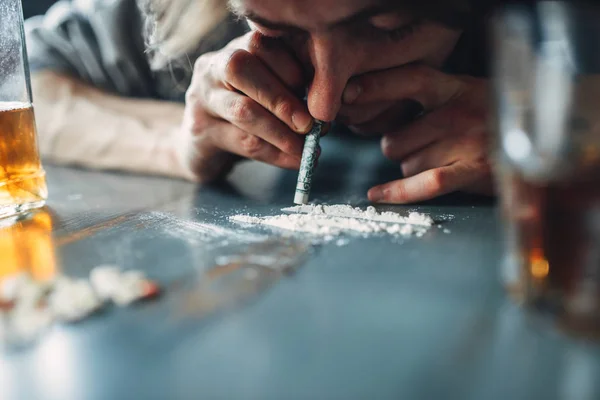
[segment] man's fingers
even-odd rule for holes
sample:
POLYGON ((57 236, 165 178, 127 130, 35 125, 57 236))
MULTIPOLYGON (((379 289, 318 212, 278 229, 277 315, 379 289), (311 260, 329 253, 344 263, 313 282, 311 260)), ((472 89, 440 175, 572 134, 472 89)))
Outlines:
POLYGON ((450 161, 454 155, 448 155, 442 147, 445 141, 438 141, 440 142, 435 142, 411 155, 404 159, 401 163, 402 176, 406 178, 414 176, 420 173, 434 168, 446 166, 457 160, 450 161))
POLYGON ((489 165, 487 161, 485 143, 483 135, 463 135, 458 137, 449 137, 443 140, 437 141, 403 159, 401 163, 402 173, 405 178, 413 176, 427 170, 453 164, 461 160, 468 160, 469 163, 478 164, 481 170, 489 170, 489 165))
POLYGON ((218 117, 227 121, 236 126, 241 130, 252 134, 275 146, 283 152, 297 158, 301 158, 303 147, 303 137, 295 133, 281 121, 252 99, 246 96, 226 90, 215 90, 210 94, 209 105, 211 113, 218 117))
POLYGON ((190 172, 189 179, 201 183, 208 183, 216 180, 227 174, 240 159, 238 155, 227 152, 215 146, 207 135, 195 135, 194 132, 187 130, 180 130, 180 136, 175 138, 176 142, 177 156, 180 161, 190 172))
POLYGON ((418 151, 436 141, 445 139, 454 140, 458 137, 463 137, 467 142, 474 138, 481 140, 486 128, 484 114, 464 107, 460 104, 450 104, 423 116, 417 119, 409 125, 399 131, 384 135, 381 143, 383 154, 391 160, 400 162, 413 153, 418 151))
POLYGON ((461 189, 479 180, 486 173, 481 171, 478 165, 470 165, 461 161, 451 165, 426 171, 411 177, 391 182, 372 188, 368 193, 369 200, 376 203, 403 204, 424 201, 461 189))
POLYGON ((430 115, 416 121, 407 127, 396 132, 384 135, 381 141, 382 151, 385 157, 393 161, 401 161, 411 154, 418 151, 434 142, 444 136, 446 132, 442 129, 432 127, 429 122, 430 115))
POLYGON ((264 162, 269 164, 288 169, 298 169, 300 164, 300 159, 290 156, 266 141, 258 137, 248 133, 233 125, 224 122, 213 125, 206 134, 210 136, 211 144, 220 149, 246 158, 264 162))
POLYGON ((304 73, 299 62, 281 40, 282 39, 267 37, 257 32, 253 32, 249 39, 248 49, 250 53, 258 57, 281 81, 285 85, 295 93, 305 88, 305 80, 304 73))
POLYGON ((283 84, 279 79, 259 58, 244 50, 236 50, 226 61, 222 82, 226 88, 241 92, 262 106, 297 133, 307 133, 312 125, 313 120, 307 109, 306 105, 283 84))
POLYGON ((343 100, 345 104, 361 104, 373 102, 390 101, 409 99, 419 102, 427 111, 441 107, 464 90, 464 84, 461 79, 444 73, 427 66, 419 64, 414 64, 405 66, 366 74, 355 77, 350 80, 343 94, 343 100))
POLYGON ((365 124, 383 114, 393 106, 394 102, 382 102, 360 105, 342 105, 336 119, 338 122, 348 126, 365 124))
POLYGON ((401 129, 415 119, 422 107, 417 103, 411 100, 397 102, 386 110, 371 120, 353 126, 357 132, 365 134, 375 135, 379 135, 394 131, 401 129))

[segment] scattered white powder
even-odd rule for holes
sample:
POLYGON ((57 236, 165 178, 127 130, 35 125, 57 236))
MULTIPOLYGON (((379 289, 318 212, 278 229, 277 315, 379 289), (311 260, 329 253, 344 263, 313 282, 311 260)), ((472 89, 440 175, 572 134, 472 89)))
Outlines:
POLYGON ((439 214, 437 215, 436 216, 436 221, 441 222, 441 221, 448 222, 452 221, 457 217, 453 214, 439 214))
POLYGON ((347 245, 351 242, 349 240, 345 238, 341 238, 336 241, 336 245, 340 247, 342 247, 347 245))
POLYGON ((262 217, 257 217, 246 215, 240 215, 230 216, 230 220, 237 223, 261 225, 278 228, 289 231, 305 233, 321 237, 326 242, 332 241, 338 236, 345 233, 356 233, 365 235, 377 233, 385 233, 398 236, 407 236, 416 235, 420 237, 424 235, 430 227, 434 225, 433 219, 428 215, 412 212, 407 217, 393 212, 384 212, 380 213, 373 207, 368 207, 365 211, 346 205, 305 205, 282 209, 286 214, 262 217))

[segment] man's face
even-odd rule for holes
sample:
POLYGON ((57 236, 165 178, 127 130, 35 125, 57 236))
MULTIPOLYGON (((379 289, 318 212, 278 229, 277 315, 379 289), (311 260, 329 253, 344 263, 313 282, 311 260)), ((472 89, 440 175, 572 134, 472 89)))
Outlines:
POLYGON ((340 109, 343 90, 351 77, 369 72, 391 68, 414 62, 421 62, 438 68, 449 55, 457 42, 460 32, 430 21, 419 19, 398 7, 395 0, 230 0, 233 10, 248 20, 253 29, 266 36, 280 37, 288 43, 298 58, 312 77, 309 87, 308 98, 309 111, 316 119, 333 120, 340 109))

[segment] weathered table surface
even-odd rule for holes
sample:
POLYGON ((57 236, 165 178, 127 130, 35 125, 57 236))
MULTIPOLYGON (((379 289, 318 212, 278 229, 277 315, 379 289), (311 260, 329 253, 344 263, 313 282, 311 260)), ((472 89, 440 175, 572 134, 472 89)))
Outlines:
MULTIPOLYGON (((369 399, 600 399, 600 352, 598 346, 570 339, 553 330, 535 324, 507 299, 500 285, 498 268, 502 247, 496 206, 484 199, 456 196, 414 207, 390 207, 402 212, 413 208, 436 216, 455 215, 444 227, 452 233, 435 228, 423 237, 399 241, 389 237, 353 238, 347 246, 328 245, 312 246, 294 275, 260 273, 252 287, 239 284, 245 277, 221 276, 203 285, 220 255, 238 252, 248 244, 250 254, 266 239, 279 236, 264 229, 246 230, 227 221, 227 216, 242 212, 261 215, 278 214, 281 207, 291 205, 296 174, 249 162, 238 169, 226 184, 201 188, 176 180, 87 171, 47 166, 52 230, 38 232, 33 247, 47 245, 44 260, 68 275, 85 277, 93 266, 109 263, 128 269, 141 269, 166 287, 161 300, 123 309, 111 309, 77 325, 57 325, 29 349, 0 353, 0 399, 369 399)), ((333 137, 326 139, 312 197, 324 202, 364 205, 368 187, 398 176, 398 167, 384 162, 376 143, 359 140, 342 141, 333 137)))

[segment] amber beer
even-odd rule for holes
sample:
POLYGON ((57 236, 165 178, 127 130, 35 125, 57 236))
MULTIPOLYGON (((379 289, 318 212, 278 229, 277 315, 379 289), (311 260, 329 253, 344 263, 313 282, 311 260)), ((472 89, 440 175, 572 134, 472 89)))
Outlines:
POLYGON ((44 172, 39 157, 34 112, 31 104, 16 102, 0 102, 0 218, 21 211, 42 206, 47 198, 47 191, 44 172))

